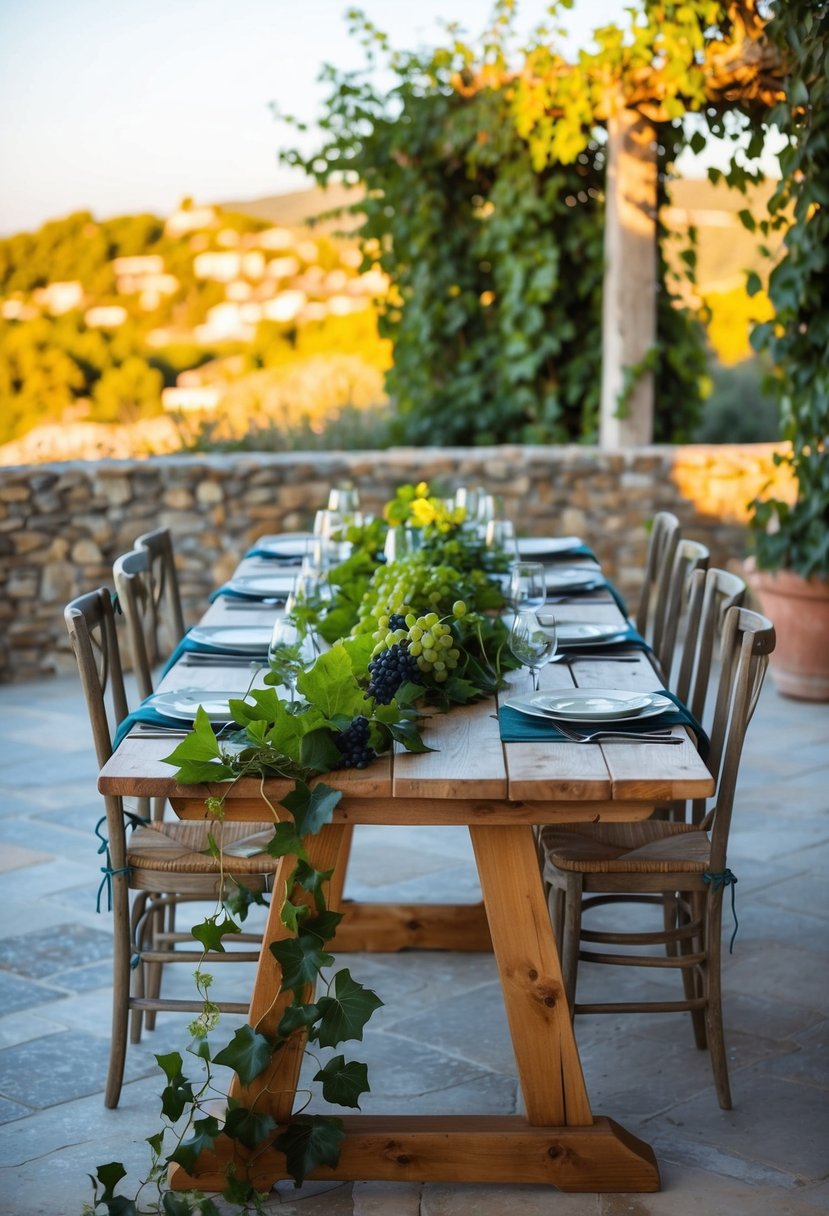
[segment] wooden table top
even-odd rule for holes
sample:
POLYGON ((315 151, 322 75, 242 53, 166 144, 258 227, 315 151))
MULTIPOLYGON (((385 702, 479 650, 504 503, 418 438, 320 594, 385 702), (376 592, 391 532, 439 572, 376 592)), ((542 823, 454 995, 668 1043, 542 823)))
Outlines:
MULTIPOLYGON (((321 778, 345 794, 338 814, 352 822, 421 822, 436 823, 495 822, 543 822, 590 818, 637 818, 649 814, 655 802, 705 797, 713 791, 713 780, 684 728, 673 728, 686 741, 673 747, 616 741, 586 745, 564 742, 500 743, 495 700, 489 699, 445 713, 434 712, 423 724, 422 735, 433 751, 416 755, 398 749, 362 770, 336 770, 321 778)), ((103 793, 133 796, 164 796, 188 804, 190 815, 209 793, 226 792, 226 786, 176 786, 172 766, 162 762, 178 740, 128 736, 100 773, 99 788, 103 793)), ((541 688, 597 687, 652 691, 663 685, 644 653, 632 664, 606 662, 597 654, 572 665, 552 664, 542 670, 541 688)), ((159 692, 191 688, 242 693, 252 681, 251 669, 237 665, 197 667, 179 663, 160 681, 159 692)), ((238 610, 222 597, 208 607, 202 624, 268 624, 282 610, 267 605, 238 610)), ((615 603, 602 599, 581 599, 553 607, 559 618, 594 623, 620 622, 621 615, 615 603)), ((260 781, 252 778, 236 782, 229 794, 228 813, 255 819, 241 804, 259 797, 260 781)), ((529 692, 530 676, 522 671, 509 676, 510 692, 529 692)), ((268 794, 278 799, 291 788, 291 782, 268 781, 268 794)), ((253 677, 255 687, 262 684, 262 672, 253 677)), ((241 563, 240 571, 252 572, 249 563, 241 563)))

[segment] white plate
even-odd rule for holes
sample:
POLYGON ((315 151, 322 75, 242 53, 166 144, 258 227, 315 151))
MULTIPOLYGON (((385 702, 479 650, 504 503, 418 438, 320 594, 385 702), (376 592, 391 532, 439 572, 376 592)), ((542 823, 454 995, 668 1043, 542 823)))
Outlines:
POLYGON ((288 536, 284 537, 275 536, 262 539, 252 547, 272 554, 276 557, 289 558, 302 558, 307 554, 313 538, 309 536, 305 537, 288 536))
POLYGON ((213 692, 197 689, 181 689, 176 691, 156 694, 148 703, 162 715, 189 723, 194 721, 198 707, 202 706, 211 722, 225 722, 233 720, 229 707, 229 699, 243 699, 243 695, 238 692, 213 692))
POLYGON ((569 620, 560 620, 549 610, 542 608, 537 613, 539 622, 542 626, 551 615, 556 621, 556 633, 558 645, 565 648, 569 646, 587 647, 603 645, 624 637, 625 630, 616 625, 606 624, 591 624, 569 620))
POLYGON ((566 567, 562 568, 548 567, 545 572, 545 580, 547 591, 560 591, 575 590, 592 587, 594 584, 603 582, 596 566, 592 567, 566 567))
POLYGON ((528 557, 551 555, 559 555, 570 551, 580 546, 584 543, 579 536, 565 536, 563 537, 519 537, 516 542, 518 551, 520 557, 528 557))
POLYGON ((271 574, 263 573, 254 575, 238 575, 229 582, 228 587, 232 590, 253 597, 265 598, 285 595, 293 589, 295 581, 295 575, 278 573, 271 574))
POLYGON ((504 704, 525 714, 553 720, 557 717, 565 721, 580 722, 610 722, 631 718, 641 719, 656 716, 674 707, 669 697, 653 693, 639 693, 628 690, 585 689, 559 693, 539 692, 523 697, 510 698, 504 704))
POLYGON ((233 650, 243 654, 266 652, 270 642, 271 628, 258 626, 198 626, 189 630, 189 636, 193 641, 203 645, 219 647, 225 650, 233 650))

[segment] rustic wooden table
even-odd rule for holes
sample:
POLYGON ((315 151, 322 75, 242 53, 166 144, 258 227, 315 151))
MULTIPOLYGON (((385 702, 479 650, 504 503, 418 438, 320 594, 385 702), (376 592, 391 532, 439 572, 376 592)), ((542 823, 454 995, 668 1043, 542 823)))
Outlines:
MULTIPOLYGON (((366 769, 328 772, 324 780, 344 793, 330 825, 304 843, 315 868, 336 870, 329 904, 346 913, 336 935, 336 951, 417 948, 495 951, 525 1110, 522 1116, 347 1116, 339 1166, 314 1171, 313 1178, 549 1183, 565 1191, 640 1192, 659 1190, 659 1170, 650 1147, 610 1119, 592 1114, 564 991, 558 955, 539 872, 533 825, 555 822, 633 820, 647 817, 655 804, 707 796, 714 783, 689 737, 676 747, 647 744, 501 743, 494 703, 490 700, 430 718, 423 733, 434 751, 422 754, 397 753, 380 758, 366 769), (366 904, 341 900, 353 825, 357 824, 468 825, 484 898, 480 905, 366 904)), ((176 785, 161 758, 170 751, 170 740, 128 736, 99 775, 99 787, 105 794, 167 796, 179 817, 205 817, 205 797, 215 792, 227 793, 226 815, 255 822, 263 819, 259 780, 242 779, 230 789, 176 785)), ((223 1190, 225 1166, 234 1158, 263 1190, 287 1174, 282 1153, 268 1146, 246 1155, 234 1141, 220 1139, 191 1175, 176 1167, 173 1186, 223 1190)), ((643 653, 635 664, 610 664, 597 655, 571 665, 555 664, 543 669, 543 687, 592 686, 652 690, 660 684, 643 653)), ((284 1122, 292 1112, 304 1044, 296 1037, 245 1090, 237 1086, 233 1095, 284 1122)), ((273 1033, 291 994, 280 994, 280 968, 266 944, 262 951, 250 1005, 250 1022, 265 1034, 273 1033)), ((251 673, 237 665, 200 667, 180 662, 164 678, 162 690, 186 687, 243 691, 251 673)), ((559 617, 598 622, 619 621, 617 605, 600 598, 556 606, 559 617)), ((268 621, 279 611, 271 606, 239 611, 218 600, 205 615, 205 624, 268 621)), ((276 898, 271 903, 264 943, 287 937, 276 898)), ((266 790, 273 803, 288 793, 290 783, 268 780, 266 790)), ((295 862, 286 857, 273 887, 278 891, 295 862)), ((513 690, 529 691, 527 673, 514 673, 513 690)))

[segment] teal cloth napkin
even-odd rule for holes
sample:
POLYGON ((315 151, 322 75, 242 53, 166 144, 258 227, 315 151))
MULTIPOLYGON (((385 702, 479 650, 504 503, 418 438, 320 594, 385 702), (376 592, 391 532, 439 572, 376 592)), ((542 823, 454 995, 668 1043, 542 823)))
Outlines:
POLYGON ((249 658, 253 661, 267 658, 268 647, 266 643, 261 649, 254 652, 241 651, 237 648, 205 643, 195 640, 187 633, 178 644, 163 669, 162 676, 166 674, 185 653, 197 653, 232 656, 234 658, 249 658))
POLYGON ((598 574, 596 578, 584 585, 572 588, 563 588, 559 591, 550 588, 548 592, 550 604, 554 606, 559 595, 563 596, 567 601, 575 600, 579 597, 600 589, 608 592, 626 618, 629 614, 625 601, 613 584, 598 574))
MULTIPOLYGON (((586 732, 593 730, 611 733, 645 733, 654 729, 677 725, 688 726, 696 736, 698 749, 703 759, 707 758, 710 742, 701 725, 676 695, 663 688, 653 691, 667 697, 674 703, 675 709, 643 719, 627 718, 608 723, 604 722, 571 724, 575 730, 586 732)), ((527 715, 508 706, 501 706, 498 712, 499 729, 502 742, 529 742, 566 741, 566 737, 556 726, 554 720, 527 715)))
POLYGON ((245 558, 257 558, 272 561, 284 566, 301 566, 303 560, 301 556, 292 554, 282 553, 269 549, 265 549, 256 547, 253 547, 244 554, 245 558))

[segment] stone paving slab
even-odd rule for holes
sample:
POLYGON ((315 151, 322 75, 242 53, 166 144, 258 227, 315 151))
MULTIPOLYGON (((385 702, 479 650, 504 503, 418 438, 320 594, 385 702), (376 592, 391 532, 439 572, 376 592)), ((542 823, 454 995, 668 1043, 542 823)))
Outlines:
MULTIPOLYGON (((815 1216, 829 1212, 829 1101, 827 956, 829 944, 829 708, 784 701, 767 682, 748 736, 738 792, 730 863, 738 875, 737 912, 740 924, 733 955, 724 954, 726 1034, 736 1108, 722 1113, 716 1103, 707 1055, 695 1049, 686 1015, 579 1017, 575 1027, 593 1105, 655 1146, 664 1186, 656 1196, 562 1195, 543 1187, 392 1183, 278 1185, 265 1210, 283 1216, 591 1216, 815 1216)), ((144 1138, 156 1130, 160 1085, 155 1053, 186 1048, 186 1017, 167 1015, 127 1053, 127 1082, 117 1111, 102 1108, 110 1019, 109 919, 94 912, 100 864, 93 828, 101 814, 90 735, 74 676, 30 685, 0 687, 0 712, 19 723, 0 745, 0 889, 6 914, 0 922, 0 1216, 77 1216, 91 1194, 87 1176, 100 1162, 123 1160, 135 1182, 150 1162, 144 1138), (48 761, 60 752, 59 779, 48 761)), ((349 955, 348 968, 385 1000, 361 1043, 348 1045, 348 1057, 367 1060, 375 1085, 363 1109, 381 1110, 404 1099, 410 1111, 516 1110, 521 1103, 492 957, 412 951, 403 955, 349 955)), ((465 830, 364 828, 358 831, 346 893, 369 898, 433 899, 440 886, 475 901, 479 890, 465 830)), ((677 976, 629 970, 613 981, 615 990, 665 996, 677 976)), ((223 995, 243 1000, 249 988, 250 967, 222 968, 223 995)), ((192 993, 189 967, 167 968, 164 991, 181 997, 192 993)), ((605 993, 606 973, 583 966, 579 994, 605 993)), ((239 1019, 225 1019, 222 1036, 228 1038, 239 1019)), ((727 907, 724 928, 726 944, 732 927, 727 907)))

